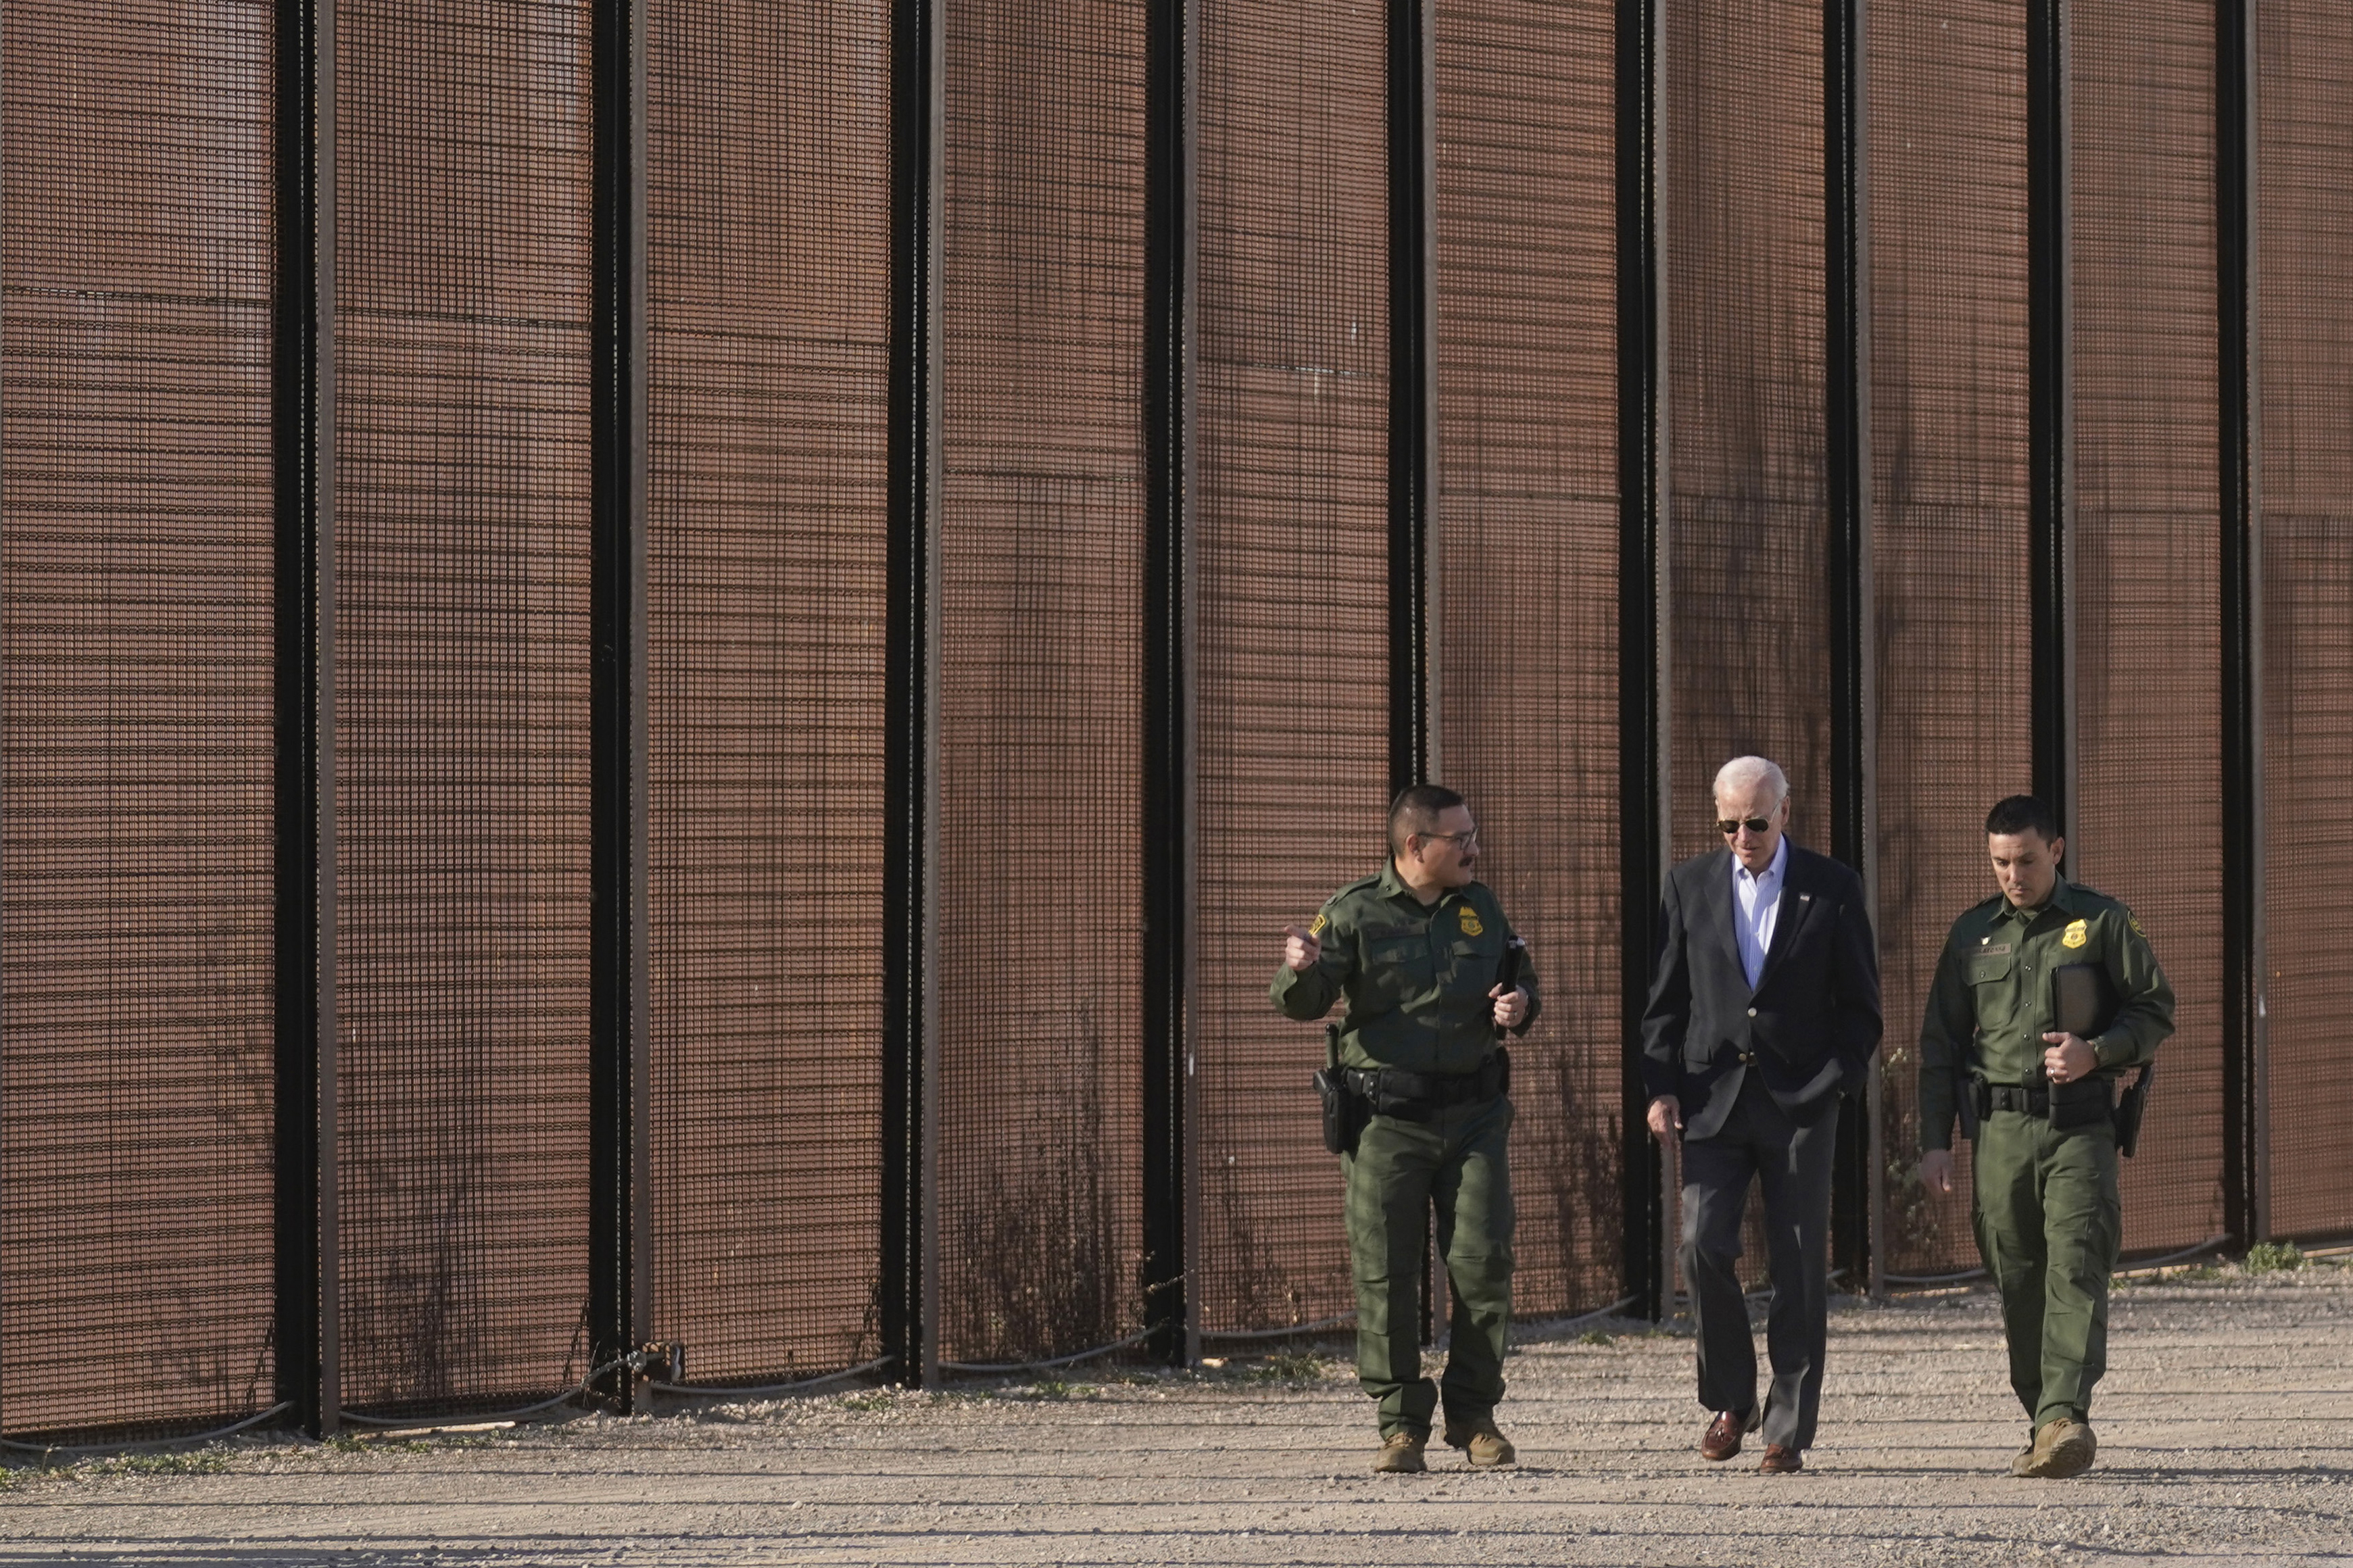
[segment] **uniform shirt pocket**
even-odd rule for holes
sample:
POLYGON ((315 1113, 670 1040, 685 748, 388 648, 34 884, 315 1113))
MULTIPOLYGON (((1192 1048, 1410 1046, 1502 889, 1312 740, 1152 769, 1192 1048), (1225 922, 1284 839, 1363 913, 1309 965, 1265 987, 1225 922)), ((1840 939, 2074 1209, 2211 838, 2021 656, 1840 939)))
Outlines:
POLYGON ((1965 971, 1968 981, 1972 984, 1988 984, 2006 980, 2012 972, 2016 960, 2010 943, 1982 948, 1968 954, 1965 962, 1965 971))
POLYGON ((1429 992, 1434 982, 1434 961, 1428 940, 1421 935, 1375 941, 1366 947, 1366 965, 1374 995, 1391 1006, 1403 1005, 1429 992))

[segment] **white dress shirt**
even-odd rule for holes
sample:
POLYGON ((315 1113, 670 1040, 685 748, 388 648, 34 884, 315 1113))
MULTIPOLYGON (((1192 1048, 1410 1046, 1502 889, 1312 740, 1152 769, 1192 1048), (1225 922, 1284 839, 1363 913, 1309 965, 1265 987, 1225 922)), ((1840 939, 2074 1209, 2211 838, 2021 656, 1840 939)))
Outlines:
POLYGON ((1735 903, 1734 919, 1739 954, 1752 992, 1757 984, 1773 936, 1785 876, 1788 847, 1786 835, 1782 836, 1770 866, 1761 874, 1751 874, 1736 855, 1732 860, 1735 903))

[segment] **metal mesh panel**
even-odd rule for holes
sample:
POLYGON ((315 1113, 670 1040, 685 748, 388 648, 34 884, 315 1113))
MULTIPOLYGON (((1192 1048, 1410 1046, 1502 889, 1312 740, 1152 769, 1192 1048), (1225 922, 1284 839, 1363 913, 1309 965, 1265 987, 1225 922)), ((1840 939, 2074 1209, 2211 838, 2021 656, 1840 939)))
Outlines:
MULTIPOLYGON (((2031 787, 2031 673, 2017 617, 2029 554, 2026 35, 2011 0, 1974 0, 1932 11, 1878 5, 1870 11, 1873 522, 1878 705, 1876 831, 1885 1048, 1886 1268, 1936 1272, 1976 1266, 1966 1179, 1940 1198, 1915 1182, 1917 1044, 1929 985, 1951 921, 1994 891, 1980 825, 1994 801, 2031 787)), ((1969 1144, 1957 1138, 1954 1152, 1966 1169, 1969 1144)))
MULTIPOLYGON (((1830 576, 1825 419, 1824 155, 1820 7, 1793 0, 1746 0, 1734 5, 1668 9, 1660 175, 1667 378, 1667 517, 1671 602, 1672 846, 1678 858, 1718 847, 1711 784, 1717 768, 1735 754, 1759 753, 1779 763, 1791 784, 1790 834, 1797 842, 1827 851, 1830 833, 1830 576)), ((1762 1189, 1751 1189, 1744 1254, 1749 1272, 1763 1277, 1762 1189)))
POLYGON ((1661 181, 1668 398, 1668 506, 1672 592, 1672 842, 1678 858, 1717 847, 1711 785, 1716 768, 1735 754, 1756 752, 1779 763, 1792 784, 1792 835, 1820 850, 1829 845, 1830 650, 1824 374, 1823 103, 1820 5, 1794 0, 1744 0, 1731 5, 1670 7, 1667 18, 1661 181))
POLYGON ((2177 1036, 2166 1045, 2138 1154, 2124 1166, 2125 1245, 2128 1250, 2192 1245, 2221 1231, 2220 631, 2216 264, 2213 185, 2213 27, 2211 6, 2186 0, 2083 0, 2071 12, 2074 617, 2079 795, 2070 872, 2133 905, 2178 994, 2177 1036))
POLYGON ((270 488, 271 11, 268 5, 127 0, 106 7, 9 5, 0 16, 0 115, 7 129, 1 393, 0 530, 0 784, 7 806, 0 858, 0 1286, 5 1425, 11 1431, 230 1418, 272 1401, 272 511, 270 488))
POLYGON ((1437 433, 1440 449, 1440 748, 1444 778, 1471 796, 1484 835, 1480 869, 1530 945, 1546 988, 1546 1014, 1514 1056, 1514 1191, 1519 1211, 1515 1309, 1535 1315, 1611 1300, 1622 1272, 1620 903, 1616 892, 1618 528, 1612 4, 1478 0, 1437 8, 1434 24, 1437 132, 1437 433))
POLYGON ((449 0, 357 0, 338 10, 338 780, 343 1334, 346 1400, 355 1404, 438 1403, 562 1385, 579 1374, 586 1261, 588 928, 588 185, 586 6, 554 2, 478 6, 449 0))
POLYGON ((696 1379, 782 1377, 861 1362, 875 1353, 871 1310, 880 1264, 882 777, 886 365, 890 172, 889 6, 661 1, 647 15, 649 504, 648 524, 648 1025, 653 1335, 684 1343, 696 1379))
POLYGON ((941 1353, 966 1361, 1069 1352, 1117 1339, 1140 1321, 1143 500, 1141 436, 1144 37, 1142 0, 960 0, 947 10, 940 386, 938 758, 939 774, 935 1182, 941 1353))
POLYGON ((1309 917, 1330 893, 1382 864, 1387 764, 1387 472, 1388 344, 1385 10, 1372 2, 1313 6, 1296 0, 1202 0, 1197 31, 1198 256, 1194 541, 1197 616, 1197 897, 1202 909, 1191 1023, 1196 1068, 1199 1321, 1209 1329, 1245 1329, 1316 1321, 1351 1310, 1337 1166, 1322 1147, 1309 1072, 1321 1062, 1320 1036, 1273 1013, 1265 992, 1281 953, 1281 926, 1309 917))
POLYGON ((2347 415, 2353 405, 2353 202, 2344 174, 2353 163, 2353 13, 2331 0, 2284 0, 2263 5, 2258 26, 2257 359, 2264 565, 2265 797, 2270 1225, 2276 1235, 2333 1235, 2353 1231, 2353 1170, 2344 1158, 2346 1127, 2353 1124, 2353 1070, 2348 1070, 2348 1021, 2353 1015, 2353 846, 2334 825, 2353 765, 2353 461, 2347 415))

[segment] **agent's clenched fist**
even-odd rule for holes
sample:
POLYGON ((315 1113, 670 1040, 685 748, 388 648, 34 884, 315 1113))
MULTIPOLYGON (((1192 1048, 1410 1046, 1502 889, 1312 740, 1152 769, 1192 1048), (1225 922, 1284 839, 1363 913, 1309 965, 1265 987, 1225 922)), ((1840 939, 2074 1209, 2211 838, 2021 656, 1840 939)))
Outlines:
POLYGON ((1506 994, 1498 984, 1490 988, 1488 994, 1493 1001, 1493 1018, 1497 1028, 1509 1029, 1517 1027, 1526 1016, 1530 996, 1524 988, 1515 988, 1506 994))
POLYGON ((1284 962, 1288 969, 1295 973, 1303 973, 1312 968, 1319 962, 1321 947, 1318 939, 1308 931, 1295 926, 1288 925, 1283 928, 1286 937, 1284 962))

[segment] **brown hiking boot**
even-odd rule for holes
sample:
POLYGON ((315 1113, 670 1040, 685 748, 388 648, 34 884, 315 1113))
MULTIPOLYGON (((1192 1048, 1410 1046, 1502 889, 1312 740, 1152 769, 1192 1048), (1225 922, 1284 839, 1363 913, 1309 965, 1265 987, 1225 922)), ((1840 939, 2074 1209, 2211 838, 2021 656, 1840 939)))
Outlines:
POLYGON ((1514 1465, 1516 1460, 1515 1448, 1497 1426, 1491 1414, 1459 1420, 1448 1418, 1442 1434, 1447 1446, 1465 1450, 1468 1463, 1476 1468, 1495 1468, 1514 1465))
POLYGON ((2034 1446, 2025 1458, 2023 1468, 2013 1463, 2013 1473, 2037 1479, 2068 1479, 2081 1474, 2092 1466, 2096 1453, 2096 1439, 2088 1423, 2059 1417, 2044 1424, 2036 1433, 2034 1446))
POLYGON ((1422 1473, 1428 1468, 1424 1457, 1427 1437, 1409 1430, 1400 1429, 1388 1435, 1384 1440, 1372 1467, 1375 1472, 1401 1474, 1422 1473))

